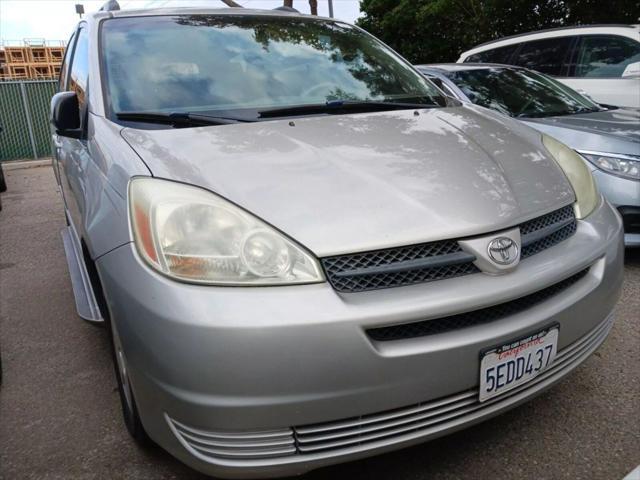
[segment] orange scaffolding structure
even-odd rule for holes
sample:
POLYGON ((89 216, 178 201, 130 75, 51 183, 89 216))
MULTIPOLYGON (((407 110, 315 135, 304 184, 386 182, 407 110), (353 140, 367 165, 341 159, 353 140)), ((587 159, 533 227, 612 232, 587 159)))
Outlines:
POLYGON ((64 55, 65 47, 54 44, 62 44, 62 42, 47 42, 43 40, 36 42, 31 39, 26 39, 22 41, 22 45, 8 45, 4 46, 0 45, 0 80, 25 80, 32 79, 36 80, 53 79, 57 78, 60 72, 60 68, 64 55), (51 46, 52 43, 56 46, 51 46))

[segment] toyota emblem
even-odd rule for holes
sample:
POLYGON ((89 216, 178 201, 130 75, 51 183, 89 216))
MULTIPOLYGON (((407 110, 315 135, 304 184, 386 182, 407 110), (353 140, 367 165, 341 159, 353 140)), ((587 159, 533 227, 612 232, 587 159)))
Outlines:
POLYGON ((499 237, 492 240, 488 245, 488 256, 496 263, 502 265, 507 265, 513 263, 518 257, 519 250, 516 242, 510 238, 506 237, 499 237))

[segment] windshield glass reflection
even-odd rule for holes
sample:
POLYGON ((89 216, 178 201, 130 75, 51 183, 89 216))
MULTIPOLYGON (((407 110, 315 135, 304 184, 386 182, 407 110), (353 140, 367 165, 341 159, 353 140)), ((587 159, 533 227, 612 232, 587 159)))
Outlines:
POLYGON ((110 106, 114 112, 141 111, 227 111, 308 104, 323 104, 331 100, 408 102, 430 104, 445 103, 438 91, 388 48, 360 30, 345 24, 312 18, 230 15, 190 15, 186 16, 131 17, 107 20, 102 29, 103 60, 110 106))
POLYGON ((540 117, 565 115, 598 111, 602 108, 590 100, 556 81, 544 75, 529 71, 503 68, 485 68, 471 70, 446 72, 445 75, 457 85, 473 103, 489 108, 497 110, 514 117, 540 117))

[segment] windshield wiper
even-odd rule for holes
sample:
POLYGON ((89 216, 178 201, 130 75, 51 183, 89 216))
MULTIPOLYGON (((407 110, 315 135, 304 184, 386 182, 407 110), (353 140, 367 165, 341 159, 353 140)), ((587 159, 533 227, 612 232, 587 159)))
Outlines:
POLYGON ((586 107, 580 107, 570 111, 543 112, 535 112, 523 113, 516 116, 516 118, 539 118, 559 116, 567 116, 576 114, 591 113, 602 111, 602 109, 596 107, 592 108, 586 107))
POLYGON ((137 122, 166 124, 178 126, 193 126, 233 124, 243 122, 248 122, 252 120, 241 119, 229 117, 222 117, 197 114, 186 112, 120 112, 115 115, 120 120, 125 120, 137 122))
POLYGON ((566 112, 530 112, 528 113, 523 113, 516 115, 516 118, 540 118, 557 116, 561 116, 567 114, 566 112))
POLYGON ((293 106, 263 110, 258 112, 260 118, 279 117, 328 113, 329 114, 358 111, 358 112, 379 111, 402 109, 418 109, 439 107, 440 105, 436 103, 423 104, 421 103, 406 103, 375 101, 361 101, 339 100, 334 100, 321 104, 310 104, 293 106))
POLYGON ((597 107, 579 107, 570 113, 572 114, 593 113, 598 112, 603 110, 597 107))

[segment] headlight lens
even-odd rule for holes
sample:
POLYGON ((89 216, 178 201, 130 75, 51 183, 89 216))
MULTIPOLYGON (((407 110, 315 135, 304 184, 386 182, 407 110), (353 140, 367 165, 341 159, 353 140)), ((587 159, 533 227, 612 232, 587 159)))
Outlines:
POLYGON ((276 285, 321 282, 324 278, 318 263, 312 256, 275 229, 236 206, 206 190, 174 182, 146 177, 132 179, 129 186, 129 202, 131 225, 135 243, 139 253, 153 268, 173 278, 191 282, 222 285, 276 285))
POLYGON ((580 151, 578 152, 598 168, 612 174, 622 177, 635 180, 640 180, 640 157, 635 157, 630 155, 626 155, 594 152, 580 151))
POLYGON ((573 189, 576 196, 576 202, 574 206, 576 216, 579 220, 586 217, 593 211, 597 205, 599 200, 599 195, 592 175, 581 156, 575 151, 550 136, 543 135, 543 143, 566 175, 573 189))

